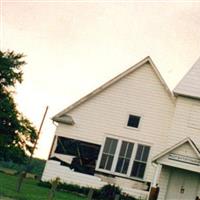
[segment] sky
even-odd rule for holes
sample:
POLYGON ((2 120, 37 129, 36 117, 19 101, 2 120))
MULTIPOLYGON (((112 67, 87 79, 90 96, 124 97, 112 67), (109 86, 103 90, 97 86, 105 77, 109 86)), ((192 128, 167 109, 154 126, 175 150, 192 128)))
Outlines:
POLYGON ((200 55, 200 1, 105 1, 75 1, 37 1, 1 0, 0 17, 0 46, 2 51, 9 50, 13 50, 18 53, 24 53, 27 64, 24 68, 24 80, 21 85, 17 85, 16 89, 15 100, 19 109, 26 116, 39 128, 46 106, 49 106, 48 114, 43 125, 38 147, 35 153, 35 157, 47 158, 55 130, 51 117, 110 79, 132 66, 147 56, 151 56, 158 69, 170 88, 173 89, 178 82, 194 63, 200 55))

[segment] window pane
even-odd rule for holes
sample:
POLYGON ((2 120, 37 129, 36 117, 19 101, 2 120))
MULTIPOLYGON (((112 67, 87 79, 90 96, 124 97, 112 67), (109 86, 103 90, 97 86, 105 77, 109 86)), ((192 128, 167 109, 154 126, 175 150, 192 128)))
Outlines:
POLYGON ((146 169, 146 164, 144 163, 140 163, 139 165, 139 169, 138 176, 139 178, 143 178, 144 177, 145 167, 146 169))
POLYGON ((108 156, 105 154, 103 154, 101 159, 100 166, 99 167, 103 169, 105 168, 105 166, 107 159, 108 156))
POLYGON ((130 159, 120 158, 118 160, 117 166, 115 171, 119 173, 121 173, 126 174, 128 169, 129 164, 129 160, 130 159))
POLYGON ((126 174, 128 169, 129 163, 129 159, 124 159, 124 165, 122 171, 123 174, 126 174))
POLYGON ((118 141, 118 140, 110 138, 106 138, 106 139, 102 155, 101 160, 99 167, 100 168, 108 170, 111 170, 114 156, 116 149, 118 141))
POLYGON ((124 156, 126 152, 127 146, 128 143, 124 141, 123 140, 120 151, 120 156, 124 157, 122 156, 124 156))
POLYGON ((141 160, 143 149, 143 145, 138 145, 137 151, 136 155, 135 160, 141 160))
POLYGON ((109 151, 109 150, 112 140, 111 138, 106 138, 106 139, 103 152, 106 153, 110 152, 109 151))
POLYGON ((108 156, 106 167, 105 169, 107 170, 111 170, 113 160, 113 156, 108 156))
POLYGON ((140 118, 139 116, 131 115, 129 115, 129 117, 128 121, 127 126, 138 128, 139 124, 140 118))
POLYGON ((103 153, 114 154, 115 152, 118 140, 109 138, 106 138, 105 145, 104 146, 103 153))
POLYGON ((119 156, 118 159, 117 165, 115 171, 121 173, 125 174, 127 173, 129 164, 130 158, 131 157, 134 144, 132 143, 127 142, 123 141, 122 142, 122 143, 119 156))
POLYGON ((134 144, 133 143, 129 143, 126 155, 126 158, 131 158, 133 148, 134 144))
POLYGON ((146 166, 146 164, 145 163, 141 163, 136 161, 134 161, 133 167, 131 172, 131 176, 141 178, 143 178, 146 166))
POLYGON ((116 148, 117 146, 117 142, 119 142, 115 139, 112 139, 111 146, 110 144, 109 154, 110 154, 114 155, 115 153, 116 148))
POLYGON ((143 150, 142 161, 147 161, 149 153, 150 147, 149 146, 145 146, 143 150))
POLYGON ((133 164, 132 170, 131 172, 131 176, 137 177, 139 178, 143 178, 146 166, 146 163, 149 155, 150 147, 148 146, 139 144, 137 150, 135 160, 133 164))
POLYGON ((115 171, 120 173, 121 172, 122 164, 123 166, 123 161, 124 159, 123 158, 119 158, 117 164, 116 170, 115 171))
POLYGON ((132 168, 131 175, 132 176, 137 177, 137 172, 139 167, 138 162, 135 161, 132 168))

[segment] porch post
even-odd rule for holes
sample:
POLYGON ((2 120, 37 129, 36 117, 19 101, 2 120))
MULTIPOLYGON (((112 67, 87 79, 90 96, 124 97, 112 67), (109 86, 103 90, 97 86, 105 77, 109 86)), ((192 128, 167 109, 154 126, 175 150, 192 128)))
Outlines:
POLYGON ((156 171, 155 171, 152 183, 151 187, 156 187, 156 185, 158 182, 159 177, 162 169, 162 165, 161 164, 157 164, 156 171))

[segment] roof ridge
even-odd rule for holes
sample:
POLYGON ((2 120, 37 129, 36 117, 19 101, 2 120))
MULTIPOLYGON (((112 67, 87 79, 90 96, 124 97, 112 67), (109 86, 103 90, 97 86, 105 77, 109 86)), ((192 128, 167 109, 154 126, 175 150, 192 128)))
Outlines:
POLYGON ((53 120, 61 116, 65 113, 70 111, 76 107, 90 98, 94 96, 105 89, 129 74, 130 73, 131 73, 135 70, 142 66, 146 63, 149 62, 155 72, 165 89, 168 93, 171 98, 173 99, 173 94, 168 87, 165 81, 162 77, 158 69, 157 69, 150 56, 148 56, 146 57, 131 67, 127 69, 113 78, 106 82, 102 85, 96 89, 84 96, 80 99, 60 112, 53 117, 52 120, 53 120))

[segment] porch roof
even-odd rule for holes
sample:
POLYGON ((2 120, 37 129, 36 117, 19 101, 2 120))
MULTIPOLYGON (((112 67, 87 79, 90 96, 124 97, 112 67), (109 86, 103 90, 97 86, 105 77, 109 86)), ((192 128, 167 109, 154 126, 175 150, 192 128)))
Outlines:
POLYGON ((186 143, 189 143, 191 147, 194 151, 199 159, 200 159, 200 151, 197 147, 193 140, 191 138, 187 137, 188 138, 185 138, 179 142, 169 148, 168 148, 160 153, 154 157, 153 156, 152 162, 156 162, 159 159, 163 157, 171 152, 175 149, 176 149, 186 143))

